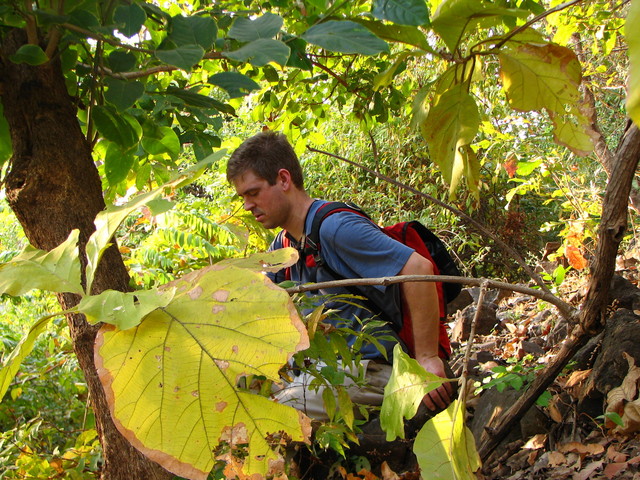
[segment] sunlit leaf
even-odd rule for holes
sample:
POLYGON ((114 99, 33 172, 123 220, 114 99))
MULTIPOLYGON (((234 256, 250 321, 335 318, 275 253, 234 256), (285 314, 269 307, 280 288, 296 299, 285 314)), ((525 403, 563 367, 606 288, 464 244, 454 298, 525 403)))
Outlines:
POLYGON ((580 251, 579 248, 573 245, 567 245, 565 248, 565 255, 569 263, 574 269, 578 270, 582 270, 587 267, 588 263, 587 261, 580 251))
POLYGON ((44 332, 50 320, 65 313, 64 311, 58 313, 46 316, 40 319, 32 326, 27 334, 20 341, 13 350, 6 358, 0 370, 0 403, 15 377, 23 360, 30 354, 33 349, 34 344, 38 336, 44 332))
POLYGON ((418 26, 427 24, 429 20, 429 12, 425 0, 373 0, 372 16, 382 20, 387 20, 397 24, 406 25, 418 26))
POLYGON ((628 54, 630 63, 629 74, 629 79, 627 91, 626 107, 629 117, 633 120, 636 125, 640 125, 640 2, 635 1, 630 3, 624 29, 625 37, 628 47, 628 54))
POLYGON ((270 13, 266 13, 259 17, 252 19, 241 17, 237 17, 229 31, 228 36, 242 42, 250 42, 261 39, 272 39, 280 30, 284 22, 281 16, 270 13))
POLYGON ((552 44, 541 45, 524 44, 503 50, 499 56, 501 67, 501 78, 511 107, 521 111, 541 110, 545 109, 560 114, 566 113, 566 108, 576 104, 580 98, 578 87, 581 80, 581 67, 575 53, 568 48, 552 44))
POLYGON ((554 140, 555 142, 568 148, 574 153, 579 156, 585 156, 589 154, 593 151, 594 145, 593 139, 595 134, 587 117, 580 115, 558 115, 549 113, 554 125, 554 140))
POLYGON ((371 55, 390 51, 387 43, 373 34, 364 26, 351 21, 343 21, 332 20, 312 26, 302 36, 306 41, 313 44, 332 51, 355 54, 371 55))
POLYGON ((171 18, 171 31, 169 38, 179 47, 190 45, 198 45, 206 51, 211 48, 216 37, 217 31, 217 27, 212 17, 192 16, 186 17, 179 15, 171 18))
POLYGON ((138 3, 133 2, 129 4, 121 4, 116 7, 114 14, 114 21, 118 24, 123 26, 118 28, 121 33, 127 37, 131 37, 139 32, 147 17, 145 12, 138 3))
POLYGON ((186 45, 170 50, 156 50, 155 55, 161 61, 187 71, 191 70, 192 67, 202 60, 204 55, 204 51, 202 47, 198 45, 186 45))
POLYGON ((476 480, 475 472, 481 467, 481 461, 478 455, 473 434, 466 426, 464 416, 465 409, 464 402, 456 399, 448 408, 426 423, 417 435, 414 444, 414 449, 420 468, 423 472, 429 472, 429 479, 456 480, 476 480))
POLYGON ((223 260, 217 265, 227 266, 231 266, 248 269, 255 272, 277 272, 282 269, 294 265, 298 260, 298 253, 296 249, 289 247, 272 251, 256 253, 244 258, 232 258, 223 260))
POLYGON ((216 265, 188 275, 166 286, 177 289, 174 300, 165 308, 153 311, 136 328, 123 331, 103 326, 96 341, 96 361, 116 426, 137 448, 172 472, 187 478, 204 480, 213 466, 219 444, 223 442, 234 448, 247 443, 247 453, 242 470, 248 474, 266 474, 270 460, 277 458, 264 437, 284 430, 295 441, 305 441, 310 433, 309 419, 294 409, 236 388, 239 378, 246 375, 261 375, 277 381, 279 368, 297 351, 309 347, 308 339, 303 325, 287 293, 274 285, 263 275, 231 266, 221 267, 216 265))
POLYGON ((173 159, 177 158, 181 151, 181 144, 177 135, 173 129, 165 126, 161 126, 148 122, 143 125, 143 135, 141 143, 145 151, 153 155, 167 153, 173 159))
POLYGON ((390 85, 395 77, 396 73, 402 64, 408 57, 412 56, 415 52, 406 51, 399 54, 393 64, 386 70, 378 74, 374 77, 374 81, 373 86, 374 90, 379 90, 390 85))
POLYGON ((472 161, 464 147, 472 142, 478 130, 480 122, 480 116, 474 99, 466 90, 466 85, 460 83, 444 93, 439 99, 437 104, 431 108, 427 117, 421 127, 422 133, 429 147, 432 159, 438 166, 442 173, 445 180, 450 186, 450 195, 454 192, 469 161, 472 161))
POLYGON ((124 219, 134 211, 163 194, 164 190, 168 188, 178 188, 194 180, 210 165, 216 162, 226 154, 226 150, 220 150, 182 172, 175 178, 155 190, 139 195, 123 205, 111 205, 97 215, 95 220, 96 230, 90 237, 86 247, 87 261, 86 275, 87 291, 90 291, 97 267, 104 252, 109 246, 113 236, 124 219))
POLYGON ((10 261, 0 265, 0 293, 6 293, 13 296, 19 296, 33 289, 37 289, 60 293, 67 292, 80 294, 84 293, 81 283, 80 273, 81 269, 77 246, 79 235, 78 229, 72 231, 64 242, 51 251, 44 251, 27 245, 21 253, 10 261))
POLYGON ((404 419, 409 419, 414 417, 421 402, 426 394, 448 381, 428 372, 413 359, 403 352, 399 345, 394 346, 392 374, 384 390, 384 398, 380 414, 380 425, 385 432, 387 441, 394 441, 397 437, 404 438, 404 419))
POLYGON ((125 81, 113 78, 106 78, 104 84, 108 87, 104 94, 105 100, 115 106, 118 111, 123 111, 134 105, 137 100, 141 97, 144 92, 144 85, 138 81, 125 81))
POLYGON ((157 308, 166 307, 173 298, 175 293, 175 289, 164 289, 160 291, 155 289, 130 292, 123 292, 111 290, 106 290, 97 295, 85 296, 77 306, 78 311, 84 314, 90 323, 102 322, 114 325, 121 330, 125 330, 137 326, 144 317, 157 308))
POLYGON ((16 53, 10 56, 11 61, 18 64, 25 63, 29 65, 35 66, 43 64, 49 61, 49 58, 39 45, 25 44, 20 47, 16 52, 16 53))
POLYGON ((530 13, 525 10, 505 8, 485 0, 443 0, 438 7, 431 20, 431 26, 442 38, 450 51, 455 51, 462 37, 465 30, 473 30, 480 22, 485 29, 502 23, 502 17, 527 17, 530 13))
POLYGON ((234 98, 241 97, 261 88, 259 84, 258 84, 250 78, 238 72, 220 72, 209 77, 208 82, 224 89, 229 94, 230 98, 234 98))
POLYGON ((240 49, 228 52, 223 52, 223 55, 234 60, 243 62, 248 61, 255 66, 264 66, 271 62, 274 62, 280 65, 286 65, 289 58, 290 52, 289 47, 280 41, 272 39, 258 39, 244 45, 240 49))

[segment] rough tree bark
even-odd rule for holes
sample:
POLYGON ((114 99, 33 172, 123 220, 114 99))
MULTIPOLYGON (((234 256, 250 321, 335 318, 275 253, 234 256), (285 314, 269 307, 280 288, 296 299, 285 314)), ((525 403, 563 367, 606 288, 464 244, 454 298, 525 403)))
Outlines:
POLYGON ((516 403, 499 418, 496 425, 487 427, 479 448, 480 457, 485 461, 496 447, 535 402, 587 340, 601 331, 604 327, 609 294, 609 288, 615 267, 615 260, 619 245, 626 231, 628 202, 631 186, 640 156, 640 132, 635 125, 630 124, 623 135, 614 159, 602 207, 603 211, 598 237, 598 245, 591 268, 587 294, 577 317, 577 324, 557 355, 543 371, 539 373, 536 379, 516 403))
MULTIPOLYGON (((59 63, 55 60, 38 67, 13 64, 8 58, 27 40, 24 31, 16 29, 7 35, 0 47, 0 96, 11 134, 13 154, 5 181, 7 199, 32 245, 43 250, 51 250, 64 241, 72 229, 80 229, 81 252, 95 228, 93 222, 95 215, 105 207, 99 175, 91 155, 91 149, 82 132, 77 117, 77 109, 67 91, 59 63)), ((82 315, 70 315, 67 319, 79 363, 86 379, 105 460, 101 477, 106 480, 157 479, 170 479, 172 475, 134 449, 116 429, 111 418, 104 393, 94 365, 93 352, 95 336, 99 326, 90 326, 82 315)), ((129 287, 129 276, 117 248, 112 247, 105 254, 96 275, 93 289, 95 293, 108 289, 126 291, 129 287)), ((58 297, 63 309, 74 306, 80 298, 70 294, 63 294, 58 297)))

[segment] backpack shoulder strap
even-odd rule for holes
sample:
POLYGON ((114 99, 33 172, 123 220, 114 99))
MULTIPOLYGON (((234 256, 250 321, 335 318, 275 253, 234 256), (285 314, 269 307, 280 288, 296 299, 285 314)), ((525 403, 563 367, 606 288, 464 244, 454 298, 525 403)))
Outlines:
POLYGON ((306 238, 305 243, 304 254, 314 256, 317 264, 322 261, 320 257, 320 237, 319 233, 322 222, 329 216, 335 213, 342 212, 350 212, 355 213, 369 219, 371 218, 358 206, 352 203, 344 202, 327 202, 320 207, 316 212, 313 218, 310 231, 306 238))

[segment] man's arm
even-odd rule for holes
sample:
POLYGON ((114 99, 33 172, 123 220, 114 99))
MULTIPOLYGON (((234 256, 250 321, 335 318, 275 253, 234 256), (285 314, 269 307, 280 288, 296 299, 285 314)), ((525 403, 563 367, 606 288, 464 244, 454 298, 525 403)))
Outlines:
MULTIPOLYGON (((415 345, 415 357, 419 364, 429 372, 444 378, 447 377, 443 361, 438 355, 439 345, 439 327, 440 317, 439 302, 436 285, 432 282, 406 282, 401 284, 403 300, 411 315, 415 345)), ((425 396, 423 401, 430 410, 444 409, 451 403, 453 396, 453 387, 448 381, 425 396)), ((414 251, 398 275, 433 275, 434 271, 432 263, 414 251)))

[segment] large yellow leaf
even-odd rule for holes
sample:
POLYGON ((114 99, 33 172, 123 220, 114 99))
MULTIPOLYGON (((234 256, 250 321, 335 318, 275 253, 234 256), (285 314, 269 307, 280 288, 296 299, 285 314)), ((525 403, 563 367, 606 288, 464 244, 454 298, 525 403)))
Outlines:
POLYGON ((640 2, 636 1, 631 2, 625 24, 625 36, 628 46, 628 52, 630 63, 626 105, 628 115, 633 120, 636 125, 640 125, 640 2))
POLYGON ((477 475, 473 474, 480 468, 481 464, 472 433, 466 426, 464 420, 464 401, 456 400, 445 410, 429 421, 425 425, 417 435, 414 445, 414 450, 420 467, 423 472, 429 472, 428 479, 457 480, 475 480, 477 475))
POLYGON ((248 453, 241 464, 244 472, 257 478, 267 473, 277 458, 265 437, 282 431, 296 441, 307 441, 310 432, 309 419, 295 410, 236 387, 243 375, 261 375, 277 381, 279 368, 297 351, 308 347, 309 343, 305 329, 287 293, 274 285, 261 274, 231 266, 214 266, 190 274, 166 286, 176 289, 175 297, 167 307, 153 311, 135 328, 123 331, 107 324, 100 330, 96 343, 96 364, 117 427, 137 448, 172 472, 189 479, 204 479, 212 468, 221 442, 233 450, 246 444, 248 453))
POLYGON ((469 151, 465 147, 469 145, 477 133, 480 121, 480 117, 476 103, 472 96, 468 93, 466 84, 456 84, 440 96, 436 105, 431 108, 425 120, 421 126, 423 136, 427 142, 432 159, 439 167, 445 180, 450 186, 450 193, 452 197, 464 171, 470 169, 466 166, 476 158, 468 156, 469 151))

